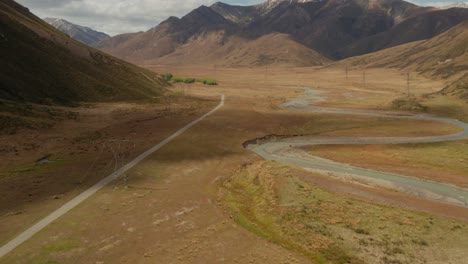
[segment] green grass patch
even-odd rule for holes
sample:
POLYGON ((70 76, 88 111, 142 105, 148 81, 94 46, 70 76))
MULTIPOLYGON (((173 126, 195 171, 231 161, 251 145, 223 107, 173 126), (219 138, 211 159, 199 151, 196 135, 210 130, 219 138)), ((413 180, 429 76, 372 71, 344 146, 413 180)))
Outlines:
POLYGON ((39 264, 58 264, 59 262, 51 260, 47 260, 39 262, 39 264))
POLYGON ((171 81, 173 77, 174 76, 170 73, 164 73, 166 74, 162 74, 161 76, 164 80, 169 81, 171 81))
POLYGON ((216 85, 218 84, 216 80, 212 79, 196 79, 196 82, 202 83, 206 85, 216 85))
POLYGON ((173 77, 171 80, 171 82, 176 83, 193 83, 197 80, 194 78, 189 78, 177 77, 173 77))
POLYGON ((77 242, 71 241, 67 241, 59 244, 50 245, 43 247, 44 254, 45 253, 58 252, 66 251, 79 247, 79 245, 77 242))
POLYGON ((166 73, 161 75, 161 77, 165 80, 174 83, 194 83, 196 82, 201 83, 207 85, 216 85, 218 84, 216 80, 215 79, 207 78, 198 78, 198 79, 190 77, 176 77, 174 76, 170 73, 166 73))

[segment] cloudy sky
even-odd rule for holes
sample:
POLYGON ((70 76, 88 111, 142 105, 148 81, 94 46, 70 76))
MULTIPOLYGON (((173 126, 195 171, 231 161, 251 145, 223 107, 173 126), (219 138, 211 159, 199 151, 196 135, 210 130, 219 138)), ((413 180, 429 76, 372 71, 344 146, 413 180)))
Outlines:
MULTIPOLYGON (((201 5, 210 5, 219 0, 16 0, 20 3, 27 7, 34 13, 42 18, 48 17, 61 18, 65 19, 73 23, 93 28, 111 35, 133 32, 145 31, 155 26, 170 16, 175 16, 180 17, 201 5)), ((256 4, 264 0, 224 0, 225 3, 243 5, 256 4)), ((427 5, 439 5, 429 0, 411 0, 414 2, 427 5)), ((442 2, 452 2, 457 0, 442 0, 442 2)))

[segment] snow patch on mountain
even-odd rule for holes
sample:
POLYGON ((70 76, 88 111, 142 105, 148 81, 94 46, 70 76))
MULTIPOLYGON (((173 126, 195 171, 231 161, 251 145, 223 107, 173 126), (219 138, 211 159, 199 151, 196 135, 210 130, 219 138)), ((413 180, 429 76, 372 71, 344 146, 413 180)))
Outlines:
POLYGON ((96 31, 88 27, 77 25, 60 18, 45 18, 44 21, 51 25, 60 31, 81 42, 85 44, 91 45, 102 40, 111 37, 104 33, 96 31))
POLYGON ((257 5, 260 10, 264 13, 267 13, 272 10, 277 6, 280 4, 284 3, 295 4, 300 3, 304 3, 316 1, 321 1, 319 0, 267 0, 267 1, 257 5))

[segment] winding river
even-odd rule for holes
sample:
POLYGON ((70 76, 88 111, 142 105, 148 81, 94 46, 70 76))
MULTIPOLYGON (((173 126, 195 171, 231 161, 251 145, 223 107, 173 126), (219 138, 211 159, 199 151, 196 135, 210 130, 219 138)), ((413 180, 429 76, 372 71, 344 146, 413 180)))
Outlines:
POLYGON ((272 140, 259 144, 250 144, 246 147, 268 160, 274 160, 282 163, 304 168, 310 171, 324 173, 356 182, 364 182, 368 185, 393 189, 422 198, 455 205, 468 208, 468 190, 453 185, 431 181, 403 175, 367 169, 333 161, 312 155, 301 149, 302 146, 344 144, 395 144, 439 142, 468 139, 468 124, 454 119, 425 114, 399 114, 375 110, 367 110, 343 108, 331 108, 317 106, 313 104, 325 100, 321 95, 325 92, 303 87, 304 93, 301 97, 291 99, 279 106, 284 109, 303 111, 317 113, 344 115, 354 115, 400 119, 435 121, 452 124, 460 127, 464 130, 460 133, 438 136, 412 137, 336 137, 314 136, 302 136, 272 140))

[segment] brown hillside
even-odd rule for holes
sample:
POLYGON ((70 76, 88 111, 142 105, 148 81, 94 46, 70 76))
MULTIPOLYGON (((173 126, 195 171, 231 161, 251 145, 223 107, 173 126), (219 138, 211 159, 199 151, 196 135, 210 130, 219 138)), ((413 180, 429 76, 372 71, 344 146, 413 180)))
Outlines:
POLYGON ((451 8, 453 9, 441 10, 432 10, 412 17, 394 26, 387 31, 361 39, 354 43, 348 46, 343 48, 336 53, 335 57, 340 58, 345 58, 353 56, 365 54, 407 43, 431 38, 445 32, 464 21, 468 20, 468 9, 462 8, 451 8))
POLYGON ((302 45, 291 39, 288 35, 276 33, 264 36, 254 40, 251 40, 239 37, 233 37, 226 40, 222 33, 209 33, 195 38, 178 48, 175 52, 152 61, 145 61, 144 63, 168 64, 199 65, 242 66, 263 66, 267 65, 278 66, 309 66, 322 65, 331 61, 318 53, 302 45))
POLYGON ((113 48, 125 42, 142 33, 143 32, 138 32, 134 33, 129 33, 117 35, 113 37, 106 39, 94 44, 94 45, 96 48, 100 48, 101 46, 105 46, 111 48, 113 48))
POLYGON ((468 71, 468 21, 466 21, 448 31, 430 39, 426 40, 409 43, 362 56, 351 58, 341 62, 339 64, 358 65, 364 65, 367 67, 389 67, 415 71, 435 77, 449 78, 453 76, 457 77, 468 71))
POLYGON ((445 88, 440 92, 440 94, 456 96, 460 98, 467 99, 468 99, 468 73, 465 74, 465 75, 445 88))
POLYGON ((166 83, 155 74, 149 71, 114 58, 78 42, 65 35, 34 15, 26 8, 11 0, 1 0, 0 5, 0 69, 0 99, 21 102, 29 102, 51 104, 69 104, 82 101, 102 101, 135 100, 145 99, 160 95, 166 83))

